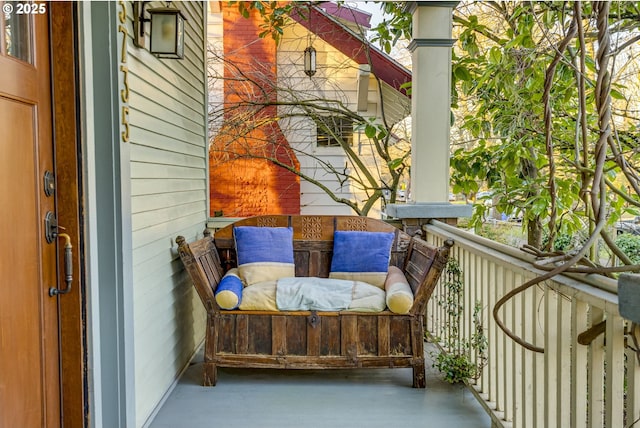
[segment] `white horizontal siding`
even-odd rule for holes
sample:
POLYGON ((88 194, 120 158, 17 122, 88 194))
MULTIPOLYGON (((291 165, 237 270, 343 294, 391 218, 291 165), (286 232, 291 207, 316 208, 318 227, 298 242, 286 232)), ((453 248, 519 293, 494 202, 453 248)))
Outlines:
MULTIPOLYGON (((332 190, 339 191, 344 191, 349 189, 349 183, 347 182, 342 185, 339 182, 335 174, 324 169, 320 167, 316 168, 301 168, 301 172, 305 174, 305 176, 313 180, 319 181, 328 188, 332 190)), ((314 185, 318 192, 323 190, 314 185)))
POLYGON ((202 170, 206 165, 206 159, 203 159, 202 155, 197 156, 190 154, 181 153, 177 151, 171 151, 143 145, 132 144, 130 154, 132 162, 151 163, 161 165, 172 165, 200 169, 202 170))
MULTIPOLYGON (((132 260, 133 264, 136 268, 134 273, 137 273, 138 265, 159 255, 166 258, 167 251, 167 246, 170 245, 171 249, 169 252, 177 254, 175 242, 175 236, 172 237, 161 236, 154 240, 149 240, 144 244, 139 244, 133 252, 132 255, 132 260)), ((189 225, 185 228, 177 231, 174 235, 182 235, 190 242, 197 239, 202 236, 203 229, 199 223, 194 225, 189 225)), ((188 223, 189 220, 184 223, 188 223)))
POLYGON ((343 204, 335 205, 335 203, 331 205, 325 205, 315 204, 307 206, 301 203, 301 214, 304 215, 353 215, 354 213, 352 209, 347 206, 343 204))
POLYGON ((149 195, 168 192, 186 192, 200 190, 206 193, 206 182, 200 179, 191 180, 180 178, 174 179, 157 179, 139 180, 132 183, 131 192, 132 196, 149 195))
MULTIPOLYGON (((223 55, 223 21, 222 14, 220 10, 222 6, 221 4, 214 5, 218 10, 211 10, 212 2, 206 2, 209 7, 207 23, 207 33, 208 49, 218 55, 223 55)), ((209 107, 210 111, 215 111, 224 98, 224 82, 220 79, 209 81, 209 107)), ((224 64, 220 61, 213 61, 209 60, 207 66, 209 75, 214 76, 219 76, 224 74, 224 64)), ((211 136, 216 135, 222 123, 222 116, 215 120, 211 120, 209 124, 211 136)))
MULTIPOLYGON (((136 425, 142 427, 204 337, 205 312, 177 256, 175 237, 182 234, 191 240, 201 237, 206 224, 208 199, 207 191, 208 169, 205 61, 205 35, 204 2, 176 2, 185 17, 185 58, 181 60, 158 60, 144 48, 137 48, 129 40, 127 65, 128 69, 130 142, 129 140, 133 277, 136 407, 136 425)), ((131 3, 126 3, 131 20, 131 3)), ((159 6, 156 1, 146 7, 159 6)))
POLYGON ((132 179, 143 179, 172 178, 195 179, 202 179, 206 178, 206 171, 202 170, 198 168, 190 167, 176 166, 164 164, 156 164, 150 163, 132 162, 131 169, 132 179))
POLYGON ((155 194, 144 194, 132 199, 132 214, 141 213, 147 211, 152 211, 168 207, 178 206, 185 203, 193 202, 202 200, 202 192, 197 190, 192 191, 178 192, 166 192, 155 194))
MULTIPOLYGON (((168 99, 160 105, 159 101, 153 100, 141 95, 134 91, 131 91, 131 100, 135 107, 131 109, 130 115, 139 112, 155 118, 166 118, 166 124, 189 132, 193 134, 200 135, 205 124, 199 122, 201 115, 190 115, 191 111, 183 109, 185 105, 171 99, 168 99)), ((152 120, 149 125, 154 123, 152 120)), ((165 98, 160 95, 159 98, 165 98)), ((147 130, 154 130, 155 128, 147 130)))
POLYGON ((157 130, 149 130, 136 127, 130 127, 130 138, 135 144, 143 146, 150 143, 152 147, 170 152, 171 151, 175 151, 178 153, 186 154, 201 157, 202 147, 199 145, 190 143, 189 141, 181 141, 166 135, 157 132, 157 130))
MULTIPOLYGON (((134 275, 134 279, 137 285, 133 295, 137 298, 141 298, 149 294, 153 294, 155 287, 148 285, 160 282, 165 282, 166 280, 183 271, 182 263, 177 259, 168 264, 163 262, 162 258, 164 257, 162 253, 158 253, 150 258, 141 262, 136 265, 136 271, 134 275)), ((155 294, 160 295, 160 293, 155 294)))
MULTIPOLYGON (((162 113, 161 108, 156 109, 156 111, 143 111, 131 106, 129 117, 132 124, 141 123, 140 128, 162 134, 173 139, 184 142, 193 144, 199 137, 199 132, 194 132, 182 126, 183 124, 172 123, 164 119, 162 113)), ((173 114, 173 110, 163 113, 171 115, 173 114)), ((138 143, 134 140, 130 141, 135 144, 138 143)))
POLYGON ((166 96, 165 100, 170 99, 178 102, 190 108, 194 113, 199 114, 199 93, 185 79, 180 76, 168 76, 166 73, 170 71, 164 66, 157 69, 150 67, 148 61, 154 57, 146 52, 146 54, 130 55, 128 65, 130 72, 130 84, 134 90, 136 88, 135 84, 138 83, 138 85, 146 83, 149 88, 145 90, 145 96, 166 96), (168 84, 173 87, 166 90, 161 90, 168 84), (181 88, 177 91, 175 88, 181 88))
MULTIPOLYGON (((201 210, 205 209, 207 204, 201 203, 199 207, 191 203, 189 206, 194 211, 185 216, 174 219, 136 230, 134 230, 132 238, 134 247, 134 253, 137 246, 143 246, 158 240, 159 237, 163 237, 167 248, 171 242, 171 239, 175 238, 174 234, 176 230, 183 229, 197 221, 203 216, 201 210)), ((200 230, 205 230, 203 225, 200 230)), ((170 257, 166 260, 170 262, 170 257)))
MULTIPOLYGON (((286 28, 278 49, 278 77, 280 85, 295 88, 297 93, 309 92, 313 97, 321 97, 332 100, 339 100, 355 112, 357 105, 357 89, 359 65, 319 38, 313 38, 313 45, 317 52, 318 71, 311 79, 304 74, 302 68, 302 53, 309 42, 307 31, 303 26, 296 24, 286 28)), ((336 192, 337 196, 351 200, 361 199, 363 195, 350 181, 341 186, 334 175, 322 167, 321 162, 332 165, 340 171, 345 167, 346 157, 342 149, 338 148, 316 147, 316 128, 311 121, 297 118, 281 122, 281 127, 290 144, 296 151, 302 172, 336 192)), ((354 214, 350 207, 334 201, 320 188, 308 182, 301 181, 301 214, 354 214)), ((369 83, 368 110, 362 115, 372 117, 380 117, 378 94, 375 82, 372 78, 369 83)), ((362 158, 367 165, 376 165, 364 134, 361 138, 362 158)), ((354 150, 358 151, 359 145, 358 136, 354 135, 354 150)))
MULTIPOLYGON (((323 192, 308 192, 301 195, 301 205, 308 206, 315 205, 319 205, 328 206, 336 203, 325 193, 323 192)), ((350 194, 337 194, 338 197, 348 197, 350 194)))

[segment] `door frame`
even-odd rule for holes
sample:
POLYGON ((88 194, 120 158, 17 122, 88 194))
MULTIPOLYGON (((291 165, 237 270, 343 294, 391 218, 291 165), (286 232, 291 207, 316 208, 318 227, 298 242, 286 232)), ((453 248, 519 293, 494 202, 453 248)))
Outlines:
MULTIPOLYGON (((84 266, 86 270, 88 395, 91 427, 124 428, 136 425, 135 364, 133 326, 133 288, 130 160, 129 146, 121 140, 121 119, 122 103, 120 92, 123 86, 119 63, 123 43, 128 43, 119 31, 119 12, 126 6, 124 0, 99 2, 73 2, 77 10, 78 49, 79 75, 79 103, 83 172, 84 250, 84 266)), ((128 18, 126 26, 133 25, 128 18)))
POLYGON ((130 213, 129 147, 120 141, 120 85, 117 60, 123 42, 117 28, 118 12, 124 2, 49 2, 50 23, 54 133, 58 194, 58 221, 72 238, 74 253, 73 289, 70 294, 59 297, 61 340, 61 378, 63 423, 65 427, 104 427, 115 428, 135 425, 135 392, 133 322, 133 280, 131 254, 131 218, 123 213, 130 213))
MULTIPOLYGON (((85 288, 84 249, 82 171, 82 156, 79 127, 79 116, 77 34, 77 9, 74 2, 51 2, 47 4, 49 11, 49 19, 53 130, 56 170, 57 222, 71 238, 73 250, 73 275, 72 288, 69 294, 58 296, 60 328, 60 349, 61 409, 63 426, 72 428, 89 426, 89 413, 87 371, 86 308, 85 288)), ((64 284, 64 271, 61 254, 59 254, 58 284, 64 284)))

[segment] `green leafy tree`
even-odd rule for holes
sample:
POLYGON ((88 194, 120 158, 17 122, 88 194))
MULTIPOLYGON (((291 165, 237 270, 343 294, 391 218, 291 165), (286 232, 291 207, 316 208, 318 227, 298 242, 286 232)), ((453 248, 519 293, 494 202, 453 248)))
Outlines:
MULTIPOLYGON (((499 299, 491 310, 497 324, 514 341, 535 352, 545 351, 514 334, 499 319, 500 308, 515 295, 560 273, 576 272, 612 274, 616 272, 640 270, 630 240, 618 239, 617 244, 610 235, 611 226, 625 214, 637 215, 640 210, 640 110, 639 102, 640 3, 636 2, 461 2, 454 12, 453 20, 458 41, 452 52, 454 135, 456 141, 451 161, 453 190, 472 196, 483 187, 491 189, 495 208, 503 212, 519 211, 528 233, 528 250, 546 261, 536 265, 547 272, 511 290, 499 299), (597 249, 600 239, 624 266, 602 267, 597 249), (548 252, 558 246, 567 234, 587 236, 569 253, 548 252), (539 250, 545 235, 545 249, 539 250)), ((473 221, 480 225, 486 206, 478 203, 473 221)))
POLYGON ((511 290, 499 299, 493 308, 493 315, 499 327, 516 342, 535 352, 545 351, 514 334, 499 319, 500 308, 515 295, 558 274, 565 272, 594 272, 606 274, 623 271, 638 271, 640 267, 611 239, 609 226, 625 213, 636 214, 640 206, 640 160, 638 154, 638 42, 639 4, 630 2, 557 3, 527 2, 488 2, 467 4, 457 9, 460 44, 454 52, 454 107, 464 118, 459 124, 459 145, 452 158, 454 188, 471 194, 483 184, 494 190, 498 209, 519 209, 523 214, 530 245, 524 248, 538 256, 552 258, 555 263, 538 263, 538 267, 547 272, 511 290), (577 249, 565 254, 547 251, 556 247, 557 238, 586 229, 588 237, 577 249), (621 267, 603 267, 598 265, 600 257, 596 249, 599 239, 624 263, 621 267), (545 228, 547 237, 545 249, 540 250, 545 228))
MULTIPOLYGON (((530 244, 539 248, 546 228, 550 248, 559 233, 573 233, 585 227, 596 231, 601 216, 610 225, 626 213, 636 213, 639 207, 637 142, 638 104, 632 100, 637 97, 639 4, 634 2, 606 3, 489 2, 485 3, 466 3, 457 9, 454 18, 459 39, 453 56, 454 98, 453 107, 457 117, 457 144, 452 156, 452 178, 454 190, 472 195, 482 187, 493 189, 497 209, 502 212, 518 211, 524 218, 530 244)), ((482 220, 484 207, 480 206, 473 217, 477 225, 482 220)), ((607 243, 615 245, 602 226, 600 232, 607 243)))

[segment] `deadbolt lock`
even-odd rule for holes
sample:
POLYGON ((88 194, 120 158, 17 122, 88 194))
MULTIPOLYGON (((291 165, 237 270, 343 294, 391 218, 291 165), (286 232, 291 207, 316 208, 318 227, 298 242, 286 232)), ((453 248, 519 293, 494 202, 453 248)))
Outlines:
POLYGON ((55 241, 58 234, 58 225, 57 220, 54 213, 49 210, 45 215, 44 223, 45 227, 44 232, 47 243, 51 243, 55 241))
POLYGON ((55 192, 55 178, 54 174, 50 171, 45 171, 43 179, 44 183, 44 192, 47 197, 48 197, 52 196, 55 192))

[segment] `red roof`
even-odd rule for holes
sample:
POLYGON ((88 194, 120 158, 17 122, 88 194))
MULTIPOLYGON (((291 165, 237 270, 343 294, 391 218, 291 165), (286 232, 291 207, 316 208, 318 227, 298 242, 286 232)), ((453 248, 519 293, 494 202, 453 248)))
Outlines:
POLYGON ((370 13, 354 8, 339 5, 330 1, 319 3, 318 7, 326 11, 329 15, 338 17, 357 24, 362 27, 369 28, 371 27, 370 23, 371 15, 370 13))

